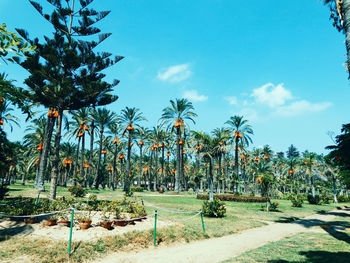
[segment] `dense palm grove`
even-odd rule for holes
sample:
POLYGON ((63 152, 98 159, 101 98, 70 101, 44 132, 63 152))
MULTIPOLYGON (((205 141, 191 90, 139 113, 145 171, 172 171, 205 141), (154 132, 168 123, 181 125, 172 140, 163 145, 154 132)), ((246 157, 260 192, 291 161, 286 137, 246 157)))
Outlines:
POLYGON ((26 89, 17 88, 1 74, 0 127, 0 173, 2 184, 10 184, 16 179, 21 179, 23 184, 28 180, 34 180, 37 190, 45 191, 45 181, 51 182, 50 197, 56 199, 56 185, 66 186, 78 184, 84 187, 117 189, 122 188, 128 195, 132 186, 140 186, 151 191, 173 190, 179 192, 191 189, 209 191, 211 200, 214 193, 232 192, 268 196, 278 196, 284 193, 303 193, 333 195, 336 202, 336 195, 345 190, 349 172, 349 127, 345 124, 342 135, 337 137, 330 155, 324 156, 306 151, 301 153, 292 145, 284 152, 274 152, 268 145, 250 150, 249 146, 253 141, 253 128, 243 116, 232 116, 222 126, 208 133, 195 130, 196 112, 191 102, 185 99, 171 100, 168 107, 164 108, 156 126, 150 125, 140 109, 129 106, 117 113, 102 107, 115 102, 119 98, 111 93, 119 81, 105 82, 102 71, 124 58, 105 52, 96 52, 95 47, 108 38, 110 34, 101 34, 94 24, 107 16, 109 11, 98 12, 87 7, 94 1, 87 0, 73 1, 46 0, 53 9, 52 14, 46 14, 38 3, 30 1, 34 8, 52 25, 54 30, 52 36, 45 36, 43 43, 37 38, 31 39, 25 30, 17 29, 20 39, 16 34, 7 32, 5 25, 1 27, 2 49, 1 58, 5 61, 15 62, 28 71, 29 75, 25 81, 26 89), (23 141, 12 143, 7 141, 3 126, 18 127, 18 117, 13 114, 13 106, 20 108, 29 122, 23 141), (97 40, 83 40, 98 33, 97 40), (14 49, 16 56, 8 56, 14 49))

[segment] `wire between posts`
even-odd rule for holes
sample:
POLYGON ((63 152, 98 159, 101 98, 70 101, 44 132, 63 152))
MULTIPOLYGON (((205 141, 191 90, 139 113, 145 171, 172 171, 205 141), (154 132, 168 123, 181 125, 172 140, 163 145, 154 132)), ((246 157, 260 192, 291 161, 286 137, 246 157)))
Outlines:
POLYGON ((80 214, 82 214, 89 217, 98 219, 100 220, 109 221, 113 220, 114 221, 126 221, 142 219, 146 219, 147 217, 151 217, 155 216, 155 214, 144 216, 136 218, 124 219, 116 219, 104 218, 102 217, 89 215, 88 213, 81 211, 75 210, 75 213, 80 214))
POLYGON ((183 222, 188 221, 201 214, 201 211, 198 211, 200 212, 196 212, 198 213, 188 218, 182 219, 172 219, 164 216, 160 214, 158 214, 158 216, 166 219, 170 221, 181 222, 183 222))

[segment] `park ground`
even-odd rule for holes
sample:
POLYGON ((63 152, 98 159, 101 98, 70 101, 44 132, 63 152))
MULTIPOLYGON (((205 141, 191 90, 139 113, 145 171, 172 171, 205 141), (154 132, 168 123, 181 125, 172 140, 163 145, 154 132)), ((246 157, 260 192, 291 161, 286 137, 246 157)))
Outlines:
MULTIPOLYGON (((204 258, 186 259, 186 251, 192 251, 191 246, 203 247, 207 246, 212 247, 218 245, 217 254, 212 262, 346 262, 350 255, 350 227, 349 204, 344 203, 338 204, 314 205, 305 204, 302 208, 292 207, 290 200, 272 200, 280 203, 278 212, 266 212, 262 203, 248 203, 226 202, 227 214, 225 218, 204 218, 206 233, 203 232, 200 216, 189 219, 193 214, 178 214, 173 211, 200 211, 203 200, 196 200, 194 192, 188 192, 177 195, 170 192, 165 193, 147 192, 134 193, 134 198, 144 200, 148 214, 152 215, 158 209, 160 223, 164 223, 157 231, 157 247, 153 248, 153 228, 140 230, 136 226, 132 231, 83 240, 75 240, 73 235, 72 253, 69 259, 67 253, 68 243, 64 240, 56 240, 52 238, 37 237, 14 231, 9 234, 4 229, 0 229, 0 262, 69 262, 122 262, 113 260, 122 255, 137 256, 140 262, 150 262, 151 255, 164 253, 164 259, 168 262, 205 262, 204 258), (219 242, 226 244, 225 238, 231 242, 239 236, 250 234, 251 237, 245 240, 244 249, 234 253, 227 253, 227 248, 219 242), (169 252, 181 248, 173 261, 169 261, 169 252), (268 239, 267 233, 272 233, 271 228, 277 233, 276 238, 268 239), (257 242, 258 237, 267 237, 261 243, 257 242), (311 221, 311 225, 305 225, 302 219, 311 221), (282 232, 278 234, 278 227, 282 232)), ((11 185, 10 197, 18 196, 31 197, 38 195, 31 185, 23 186, 19 184, 11 185)), ((123 191, 98 190, 90 190, 90 193, 97 194, 98 198, 106 200, 123 199, 123 191)), ((65 188, 58 187, 58 196, 66 196, 70 195, 65 188)), ((148 220, 154 220, 150 216, 148 220)), ((136 223, 141 225, 145 223, 136 223)))

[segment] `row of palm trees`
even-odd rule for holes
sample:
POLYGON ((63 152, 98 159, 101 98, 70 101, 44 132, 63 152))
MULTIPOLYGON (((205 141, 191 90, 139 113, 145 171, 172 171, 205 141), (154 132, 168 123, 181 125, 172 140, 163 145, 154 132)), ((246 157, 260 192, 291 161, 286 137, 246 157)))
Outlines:
MULTIPOLYGON (((301 183, 315 194, 314 162, 318 159, 319 176, 325 164, 322 158, 313 153, 305 153, 301 159, 295 147, 291 146, 287 152, 287 158, 283 158, 283 153, 274 154, 269 146, 249 152, 248 147, 252 140, 253 131, 247 120, 240 116, 233 116, 225 123, 226 127, 214 129, 210 134, 191 130, 188 123, 195 123, 196 115, 192 103, 185 99, 170 100, 170 106, 165 108, 157 125, 150 129, 144 127, 146 119, 139 109, 126 107, 118 114, 104 108, 85 108, 65 114, 63 118, 66 142, 61 144, 59 156, 58 174, 51 186, 51 192, 55 192, 57 183, 66 187, 68 181, 98 189, 100 185, 114 189, 120 184, 128 194, 131 185, 142 186, 150 190, 156 190, 170 188, 178 192, 189 188, 210 190, 211 198, 215 190, 221 192, 226 190, 244 192, 259 192, 259 177, 263 174, 269 173, 274 175, 282 192, 300 190, 296 183, 301 183), (91 145, 86 149, 87 144, 91 145)), ((46 171, 51 170, 53 163, 53 152, 49 146, 45 156, 44 151, 44 140, 48 122, 55 117, 55 112, 51 111, 46 115, 33 120, 26 130, 19 160, 15 161, 11 171, 21 169, 23 184, 27 175, 32 171, 36 172, 36 184, 39 179, 40 159, 46 158, 46 171)), ((8 122, 15 119, 8 114, 9 109, 6 114, 1 113, 1 118, 8 122)), ((47 173, 43 178, 54 180, 47 173)))

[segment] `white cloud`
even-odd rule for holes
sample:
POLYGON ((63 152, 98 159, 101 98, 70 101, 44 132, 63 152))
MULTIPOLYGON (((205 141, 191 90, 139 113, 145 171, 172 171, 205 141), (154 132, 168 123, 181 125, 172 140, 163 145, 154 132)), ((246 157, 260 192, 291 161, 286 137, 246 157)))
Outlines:
POLYGON ((284 89, 284 84, 280 84, 276 86, 275 85, 271 83, 267 83, 267 84, 253 90, 253 93, 250 95, 255 98, 256 102, 263 103, 261 104, 266 104, 270 107, 273 108, 279 106, 284 105, 286 101, 292 99, 293 97, 290 91, 285 88, 284 89))
POLYGON ((230 97, 225 97, 224 99, 229 102, 230 105, 237 105, 238 103, 237 97, 235 96, 228 96, 230 97))
POLYGON ((183 98, 185 98, 191 101, 198 102, 202 102, 207 100, 208 98, 207 96, 203 95, 199 95, 197 91, 195 90, 189 90, 184 92, 183 98))
POLYGON ((192 73, 189 69, 189 64, 183 64, 179 65, 171 66, 165 69, 160 70, 157 75, 157 77, 159 80, 172 82, 180 82, 189 78, 192 73))
POLYGON ((300 115, 311 112, 317 112, 322 111, 328 108, 333 104, 329 102, 317 103, 312 103, 308 101, 304 100, 299 100, 301 101, 296 101, 290 104, 285 106, 281 106, 276 109, 275 114, 282 116, 293 116, 300 115))

